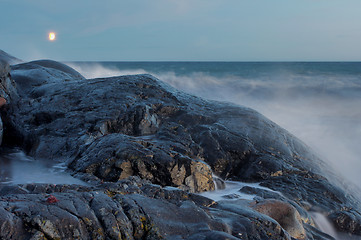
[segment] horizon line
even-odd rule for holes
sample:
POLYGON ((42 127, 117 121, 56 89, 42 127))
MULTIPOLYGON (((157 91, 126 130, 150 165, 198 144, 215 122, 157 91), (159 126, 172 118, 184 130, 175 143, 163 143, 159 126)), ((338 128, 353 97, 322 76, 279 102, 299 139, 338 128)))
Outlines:
MULTIPOLYGON (((361 60, 59 60, 59 62, 102 62, 106 63, 115 62, 142 62, 147 63, 147 62, 151 63, 162 62, 172 62, 193 63, 208 63, 206 62, 213 63, 221 62, 226 63, 361 63, 361 60)), ((50 59, 48 60, 52 60, 54 59, 50 59)), ((33 60, 31 61, 35 61, 37 60, 33 60)), ((40 60, 42 59, 37 59, 40 60)))

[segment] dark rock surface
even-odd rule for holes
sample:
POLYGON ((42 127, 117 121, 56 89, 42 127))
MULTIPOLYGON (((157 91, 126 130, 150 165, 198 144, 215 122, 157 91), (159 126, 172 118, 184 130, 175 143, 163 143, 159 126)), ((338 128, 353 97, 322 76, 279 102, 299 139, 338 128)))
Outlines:
POLYGON ((218 205, 210 200, 178 189, 167 189, 136 178, 131 178, 117 183, 105 183, 101 186, 85 187, 73 185, 61 185, 31 184, 15 186, 4 190, 0 188, 0 238, 9 239, 124 239, 266 239, 272 235, 271 239, 291 239, 276 221, 247 207, 234 209, 226 205, 218 205), (55 202, 50 202, 49 198, 56 198, 55 202), (19 189, 24 192, 19 194, 19 189))
POLYGON ((11 104, 3 116, 5 128, 4 145, 21 147, 33 158, 66 163, 69 169, 75 176, 89 181, 90 187, 30 185, 1 189, 0 227, 2 236, 10 235, 15 239, 98 239, 163 239, 292 239, 282 221, 289 216, 300 224, 293 235, 300 239, 332 239, 318 230, 307 216, 305 205, 326 212, 341 231, 360 235, 360 204, 330 172, 327 166, 299 140, 254 110, 232 104, 205 100, 178 91, 149 75, 125 76, 85 80, 80 74, 63 64, 47 60, 14 65, 11 74, 17 85, 19 100, 11 104), (252 191, 262 199, 276 198, 288 213, 278 218, 269 213, 275 205, 269 204, 261 210, 248 201, 225 201, 217 203, 190 193, 214 190, 212 172, 224 179, 259 183, 282 194, 252 191), (58 201, 53 202, 51 195, 58 201), (177 190, 165 186, 177 187, 177 190), (141 180, 131 176, 139 176, 141 180))
MULTIPOLYGON (((13 100, 16 101, 18 96, 17 93, 15 83, 11 78, 11 74, 10 73, 11 71, 9 63, 9 62, 5 60, 10 60, 6 54, 0 50, 0 97, 4 98, 8 104, 12 102, 13 100)), ((1 118, 0 119, 0 145, 1 145, 3 133, 3 124, 1 118)), ((6 106, 1 107, 5 110, 6 110, 6 106)))
POLYGON ((17 64, 23 62, 23 61, 5 52, 1 50, 0 51, 0 61, 6 62, 11 65, 13 64, 17 64))

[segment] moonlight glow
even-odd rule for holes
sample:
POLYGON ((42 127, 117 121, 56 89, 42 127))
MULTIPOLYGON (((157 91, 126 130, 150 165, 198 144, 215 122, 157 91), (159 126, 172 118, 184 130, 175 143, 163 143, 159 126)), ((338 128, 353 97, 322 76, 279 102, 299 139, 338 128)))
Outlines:
POLYGON ((56 34, 54 32, 50 32, 48 37, 50 41, 54 41, 56 37, 56 34))

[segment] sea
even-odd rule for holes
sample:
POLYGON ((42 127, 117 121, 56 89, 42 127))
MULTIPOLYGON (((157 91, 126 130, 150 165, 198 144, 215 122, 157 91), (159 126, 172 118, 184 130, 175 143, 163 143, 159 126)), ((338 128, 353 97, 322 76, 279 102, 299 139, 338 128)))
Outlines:
POLYGON ((134 74, 150 74, 178 89, 207 99, 230 102, 255 109, 300 139, 312 149, 338 173, 344 177, 351 184, 361 187, 361 62, 72 62, 67 64, 76 69, 87 78, 95 78, 134 74))

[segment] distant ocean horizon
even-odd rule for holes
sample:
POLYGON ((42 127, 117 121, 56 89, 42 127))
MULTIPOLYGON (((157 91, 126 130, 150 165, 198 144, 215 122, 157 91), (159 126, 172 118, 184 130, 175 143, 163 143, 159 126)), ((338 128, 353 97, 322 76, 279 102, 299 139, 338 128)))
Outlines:
POLYGON ((343 176, 361 188, 361 147, 361 62, 305 62, 301 61, 293 62, 248 62, 186 61, 124 62, 104 61, 102 62, 69 62, 65 63, 77 70, 87 78, 94 78, 136 74, 150 74, 178 89, 207 99, 230 102, 255 109, 302 140, 343 176))

